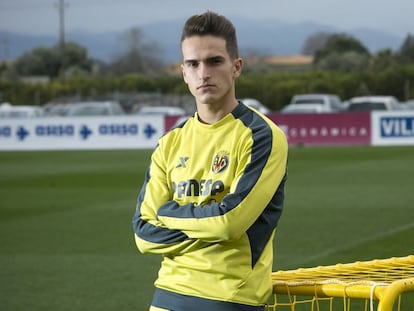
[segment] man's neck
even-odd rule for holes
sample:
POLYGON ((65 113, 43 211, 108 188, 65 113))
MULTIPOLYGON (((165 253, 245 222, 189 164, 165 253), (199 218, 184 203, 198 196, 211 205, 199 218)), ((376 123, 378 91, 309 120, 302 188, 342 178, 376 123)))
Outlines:
POLYGON ((236 99, 233 100, 235 101, 230 102, 230 103, 225 105, 201 104, 197 103, 197 112, 199 119, 200 122, 207 124, 213 124, 219 121, 234 110, 238 103, 236 99))

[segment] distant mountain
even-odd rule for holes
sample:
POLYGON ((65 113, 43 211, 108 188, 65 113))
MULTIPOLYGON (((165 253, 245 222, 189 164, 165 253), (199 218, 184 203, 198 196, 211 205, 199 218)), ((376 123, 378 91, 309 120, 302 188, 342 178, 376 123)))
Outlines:
MULTIPOLYGON (((238 39, 242 56, 251 53, 266 55, 294 55, 299 54, 307 38, 316 32, 339 33, 346 33, 353 36, 359 40, 372 52, 387 48, 395 50, 401 46, 404 38, 390 34, 385 31, 374 29, 354 29, 350 31, 345 31, 333 26, 313 22, 295 23, 287 23, 274 20, 253 20, 234 18, 233 20, 238 32, 238 39)), ((182 25, 182 20, 172 20, 139 26, 148 40, 155 42, 162 51, 165 63, 175 63, 181 59, 179 43, 182 25)), ((109 61, 116 55, 122 52, 124 47, 120 38, 124 32, 100 33, 91 33, 79 31, 66 34, 66 40, 76 42, 88 49, 90 56, 105 61, 109 61)), ((58 36, 41 36, 29 35, 0 31, 0 60, 16 58, 35 47, 42 46, 51 47, 58 43, 58 36)))
MULTIPOLYGON (((9 59, 14 59, 22 55, 22 54, 40 46, 47 47, 52 47, 58 44, 59 36, 42 36, 22 34, 0 31, 0 60, 9 59)), ((65 36, 66 41, 73 41, 87 48, 90 56, 102 60, 107 61, 119 51, 116 45, 117 41, 118 33, 110 33, 100 34, 83 32, 67 33, 65 36)))

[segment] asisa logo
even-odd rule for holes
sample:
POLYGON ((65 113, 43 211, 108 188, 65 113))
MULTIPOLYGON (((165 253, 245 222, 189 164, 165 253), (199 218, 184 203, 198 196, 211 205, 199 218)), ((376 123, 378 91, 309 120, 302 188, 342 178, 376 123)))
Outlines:
POLYGON ((223 172, 228 166, 229 162, 228 152, 224 151, 221 151, 217 153, 213 159, 212 170, 212 172, 216 174, 219 173, 223 172))

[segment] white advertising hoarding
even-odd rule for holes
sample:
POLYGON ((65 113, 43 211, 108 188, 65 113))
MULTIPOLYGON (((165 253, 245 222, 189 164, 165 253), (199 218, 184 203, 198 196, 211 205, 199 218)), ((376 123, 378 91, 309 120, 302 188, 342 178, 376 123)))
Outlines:
MULTIPOLYGON (((137 116, 80 117, 15 119, 0 119, 0 151, 50 150, 117 149, 151 149, 155 147, 160 136, 164 134, 166 129, 164 116, 137 116)), ((357 121, 366 125, 368 137, 364 138, 363 143, 374 145, 414 145, 414 111, 401 111, 383 112, 377 111, 360 120, 355 115, 347 114, 347 124, 353 124, 357 121)), ((322 116, 330 121, 329 117, 338 124, 338 115, 333 115, 322 116)), ((360 144, 360 141, 349 141, 348 144, 360 144)), ((330 141, 326 144, 338 143, 339 139, 335 138, 334 143, 330 141)), ((302 118, 308 117, 311 121, 316 117, 311 115, 302 118)), ((298 124, 306 124, 305 119, 298 124)), ((278 124, 285 124, 279 120, 278 124)), ((287 116, 278 116, 282 118, 287 116)))
POLYGON ((160 116, 113 116, 109 117, 48 118, 18 119, 0 119, 0 150, 72 150, 93 149, 147 149, 155 147, 160 136, 164 134, 165 129, 164 118, 160 116))
POLYGON ((372 145, 414 145, 414 111, 403 111, 381 112, 371 112, 371 133, 372 137, 371 142, 372 145))

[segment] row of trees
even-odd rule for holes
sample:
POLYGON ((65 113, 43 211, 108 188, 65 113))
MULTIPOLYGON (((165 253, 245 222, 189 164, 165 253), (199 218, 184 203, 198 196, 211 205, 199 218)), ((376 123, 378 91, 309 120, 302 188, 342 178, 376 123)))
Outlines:
MULTIPOLYGON (((147 41, 139 29, 133 29, 126 34, 124 53, 119 54, 111 63, 106 64, 92 60, 85 48, 75 43, 67 43, 63 49, 59 46, 50 48, 40 47, 26 53, 19 58, 12 64, 1 64, 0 69, 0 101, 8 101, 15 104, 43 104, 55 98, 73 96, 84 99, 106 96, 113 97, 120 92, 155 92, 165 94, 187 94, 188 92, 181 76, 165 74, 165 67, 161 59, 159 50, 155 44, 147 41), (50 80, 49 84, 31 85, 19 82, 19 76, 48 76, 50 80)), ((398 51, 384 50, 372 55, 364 45, 354 38, 345 34, 331 34, 319 33, 309 37, 303 48, 303 54, 313 55, 313 63, 311 67, 301 71, 256 70, 248 67, 238 82, 238 97, 255 97, 271 108, 276 110, 288 103, 292 95, 299 93, 312 92, 336 93, 345 99, 358 95, 378 94, 395 96, 401 100, 414 98, 414 36, 408 34, 398 51)))
POLYGON ((323 70, 339 70, 344 71, 367 70, 372 70, 379 71, 402 64, 414 63, 414 35, 408 34, 398 50, 394 52, 390 49, 385 49, 371 55, 368 49, 359 41, 351 36, 344 34, 334 34, 318 33, 308 38, 303 49, 304 54, 313 55, 314 59, 313 63, 315 68, 323 70))
POLYGON ((139 28, 133 28, 124 34, 120 39, 120 45, 123 45, 122 52, 113 57, 111 61, 107 63, 91 58, 86 48, 74 42, 68 42, 63 45, 59 44, 52 47, 38 47, 25 53, 12 63, 6 63, 0 64, 0 77, 12 79, 16 79, 23 76, 46 76, 51 79, 90 75, 107 75, 111 74, 120 75, 132 73, 136 73, 155 74, 163 71, 164 65, 161 55, 161 52, 156 43, 148 40, 139 28))
MULTIPOLYGON (((124 44, 123 51, 108 63, 104 63, 91 58, 85 48, 76 43, 72 42, 65 44, 63 49, 60 45, 50 48, 38 47, 22 55, 12 64, 3 64, 0 68, 0 76, 14 78, 21 76, 47 76, 52 79, 73 76, 97 74, 104 75, 114 74, 119 75, 134 73, 151 74, 162 73, 165 68, 162 58, 162 54, 157 44, 148 40, 139 28, 134 28, 124 34, 120 41, 124 44)), ((315 33, 306 40, 302 49, 302 53, 314 57, 312 69, 321 70, 357 71, 370 70, 382 70, 395 66, 414 62, 414 35, 408 34, 398 50, 384 49, 373 54, 357 39, 346 34, 315 33)))

